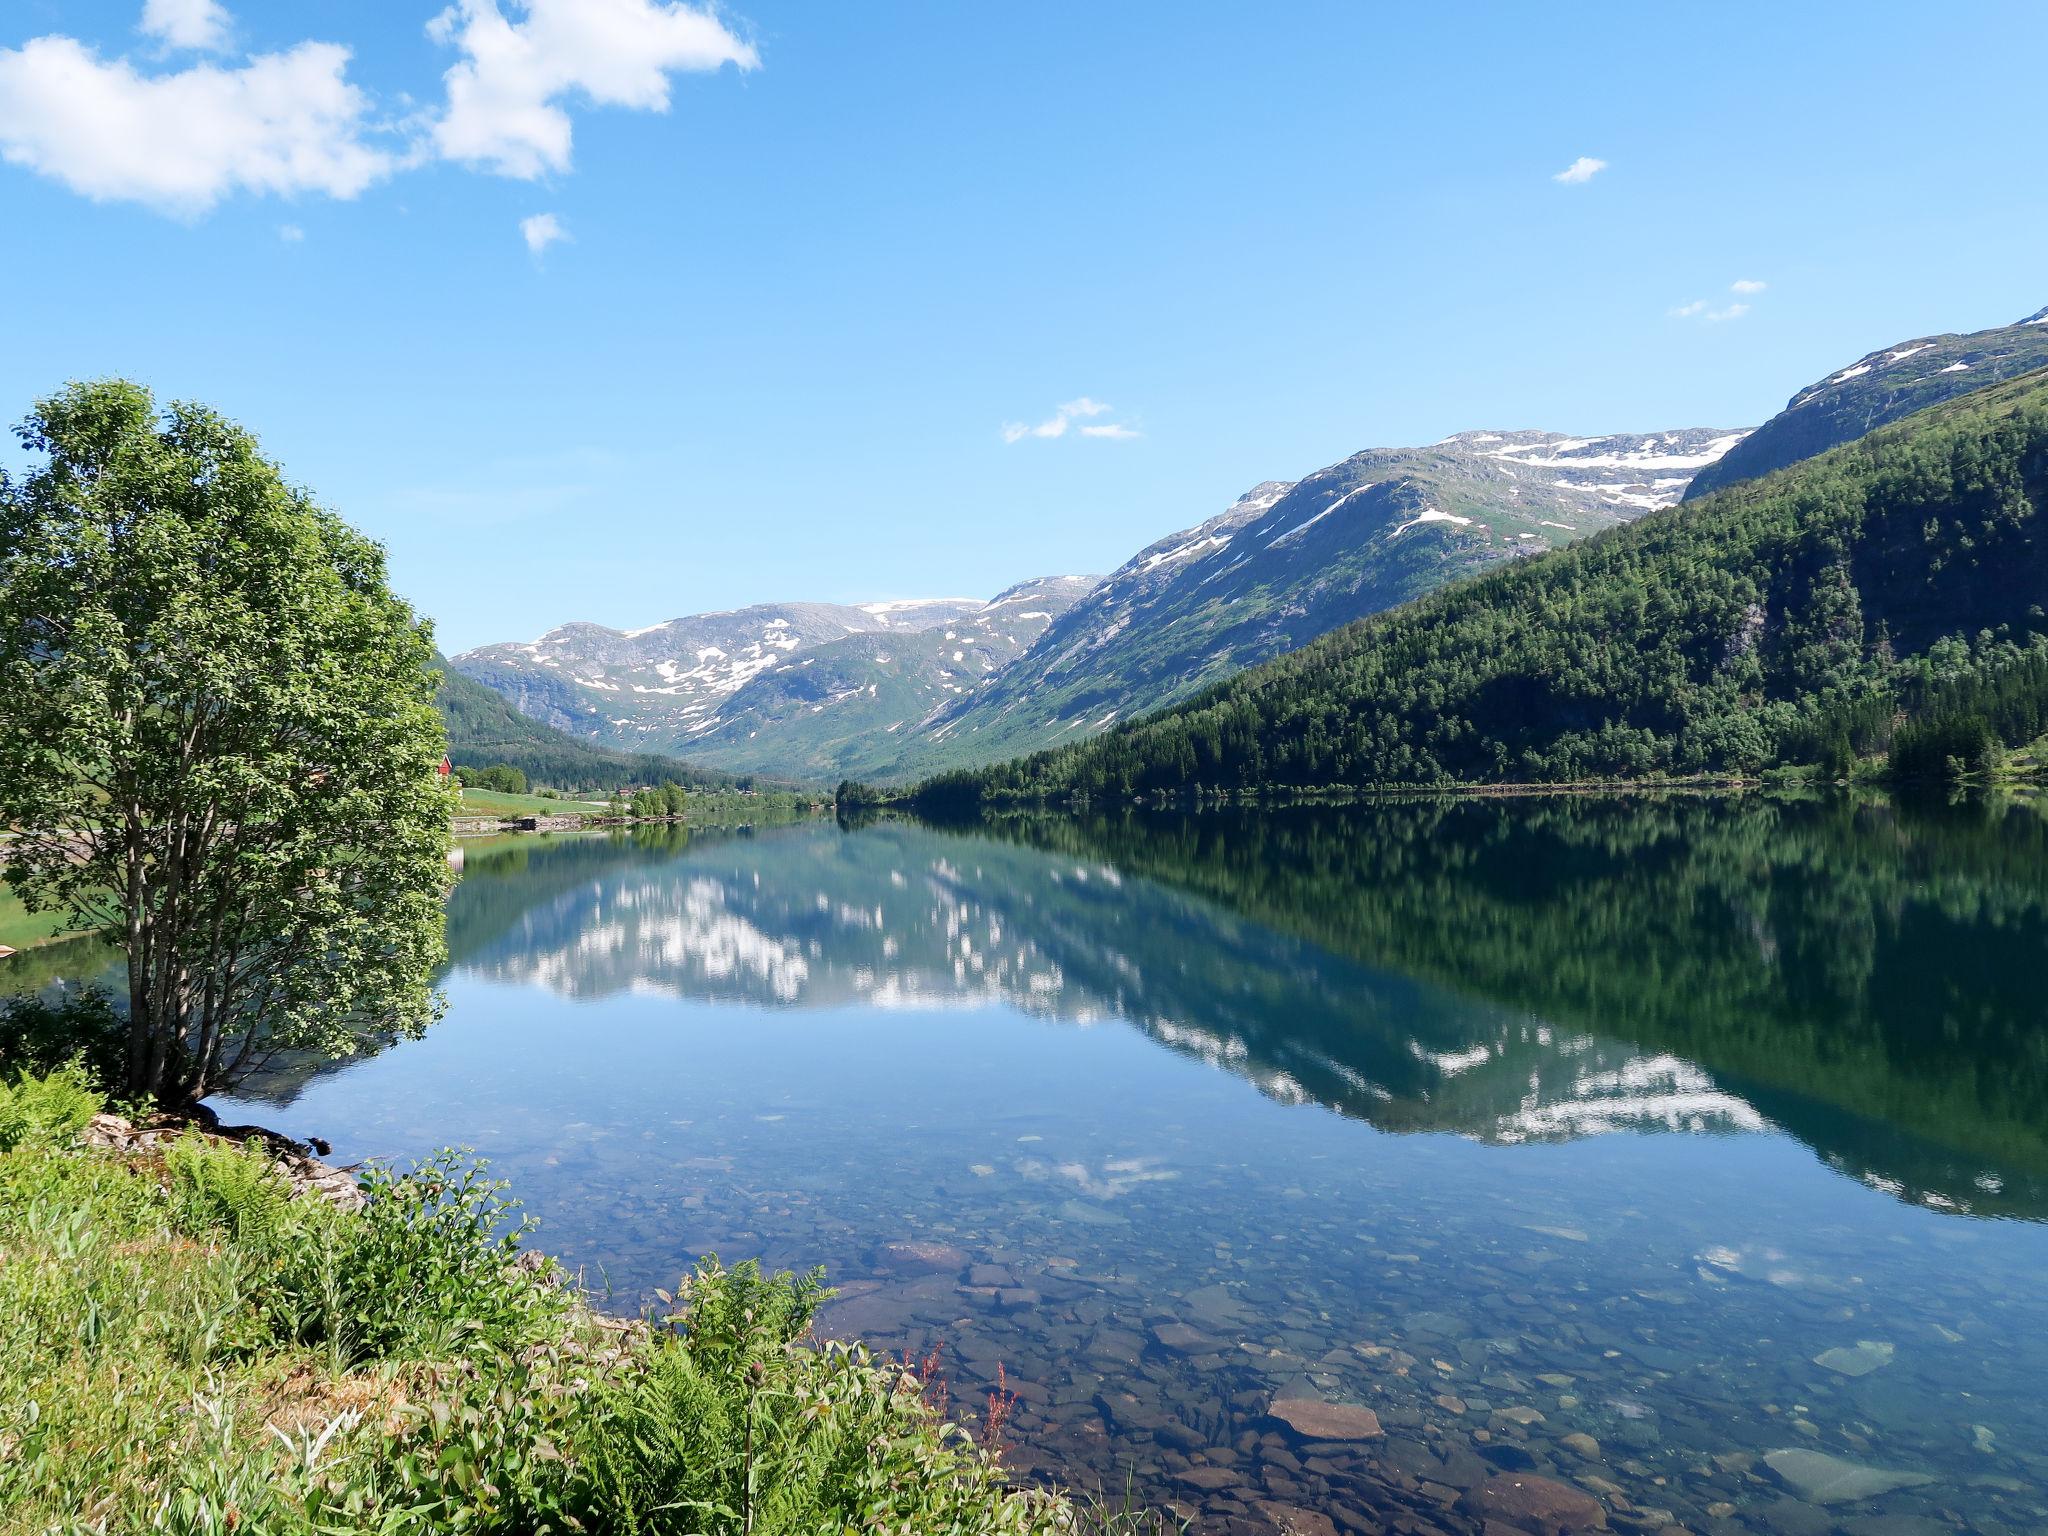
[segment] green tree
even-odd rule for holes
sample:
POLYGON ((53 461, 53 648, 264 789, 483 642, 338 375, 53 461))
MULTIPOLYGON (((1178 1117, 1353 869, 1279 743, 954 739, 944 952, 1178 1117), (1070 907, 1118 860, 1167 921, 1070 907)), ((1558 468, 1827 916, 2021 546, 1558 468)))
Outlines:
POLYGON ((661 791, 665 814, 672 817, 680 817, 684 815, 686 807, 686 791, 681 785, 672 780, 664 781, 661 791))
POLYGON ((126 952, 128 1006, 125 1089, 175 1104, 227 1087, 283 1048, 346 1051, 368 1034, 417 1033, 436 1015, 450 797, 436 779, 443 746, 429 629, 387 588, 383 552, 285 480, 247 432, 206 408, 177 404, 160 414, 145 388, 117 381, 75 385, 39 405, 19 433, 36 464, 21 480, 0 479, 0 821, 15 827, 4 876, 29 904, 109 928, 126 952))

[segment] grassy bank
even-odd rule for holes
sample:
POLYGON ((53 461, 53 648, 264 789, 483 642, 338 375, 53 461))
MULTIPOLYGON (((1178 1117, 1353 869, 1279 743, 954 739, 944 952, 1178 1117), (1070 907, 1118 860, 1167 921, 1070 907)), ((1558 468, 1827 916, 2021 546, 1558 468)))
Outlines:
POLYGON ((61 913, 31 913, 14 892, 0 883, 0 948, 22 950, 63 938, 71 932, 61 913))
POLYGON ((603 815, 607 809, 606 801, 541 796, 465 788, 461 791, 462 815, 511 817, 534 815, 563 815, 568 814, 603 815))
POLYGON ((918 1377, 852 1349, 808 1341, 819 1282, 706 1263, 680 1284, 672 1317, 630 1325, 600 1319, 525 1250, 500 1190, 453 1154, 404 1175, 370 1174, 356 1210, 292 1189, 266 1156, 191 1133, 165 1135, 144 1150, 104 1151, 82 1144, 103 1104, 76 1069, 0 1086, 0 1532, 399 1532, 1058 1532, 1120 1527, 1053 1496, 1009 1490, 991 1445, 939 1420, 918 1377))

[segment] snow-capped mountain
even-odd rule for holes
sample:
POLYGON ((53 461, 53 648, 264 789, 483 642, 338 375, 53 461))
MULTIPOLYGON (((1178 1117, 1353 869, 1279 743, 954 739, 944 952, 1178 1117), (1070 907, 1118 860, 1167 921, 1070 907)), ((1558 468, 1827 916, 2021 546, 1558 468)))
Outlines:
POLYGON ((1263 482, 1215 517, 1147 546, 1055 621, 1024 655, 970 696, 948 702, 913 733, 889 771, 897 776, 1000 757, 1082 737, 1190 694, 1207 683, 1499 560, 1537 553, 1677 502, 1694 476, 1744 440, 1741 430, 1697 429, 1589 437, 1537 431, 1469 431, 1425 447, 1368 450, 1296 482, 1263 482))
POLYGON ((1923 336, 1881 348, 1797 392, 1784 408, 1713 466, 1697 475, 1687 493, 1691 500, 1735 482, 1773 472, 1863 436, 1881 426, 1939 402, 2048 365, 2048 308, 2013 324, 1973 333, 1923 336))
POLYGON ((590 623, 563 624, 533 642, 488 645, 453 658, 454 669, 502 693, 523 713, 578 736, 633 750, 671 751, 740 768, 830 775, 836 764, 816 749, 819 738, 880 733, 920 718, 1022 651, 1048 623, 1094 584, 1095 577, 1054 577, 1023 583, 990 600, 962 598, 904 600, 854 605, 790 603, 687 616, 625 632, 590 623))

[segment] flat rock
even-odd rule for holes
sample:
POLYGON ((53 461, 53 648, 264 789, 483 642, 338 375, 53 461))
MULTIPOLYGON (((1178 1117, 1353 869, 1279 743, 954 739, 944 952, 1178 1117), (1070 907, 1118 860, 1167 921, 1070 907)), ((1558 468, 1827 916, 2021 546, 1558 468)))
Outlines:
POLYGON ((1378 1438, 1384 1433, 1379 1419, 1372 1410, 1361 1405, 1327 1402, 1316 1398, 1275 1398, 1269 1407, 1269 1414, 1305 1440, 1358 1441, 1378 1438))
POLYGON ((1835 1518, 1825 1511, 1794 1499, 1776 1499, 1756 1511, 1758 1519, 1780 1536, 1825 1536, 1835 1529, 1835 1518))
POLYGON ((1562 1536, 1566 1533, 1605 1529, 1608 1523, 1605 1508, 1590 1495, 1563 1483, 1530 1473, 1508 1473, 1491 1477, 1462 1496, 1458 1507, 1479 1520, 1500 1522, 1540 1536, 1562 1536))
POLYGON ((886 1242, 875 1249, 875 1262, 881 1267, 905 1273, 956 1273, 968 1267, 968 1256, 963 1250, 948 1244, 916 1240, 886 1242))
POLYGON ((1814 1357, 1814 1363, 1844 1376, 1861 1377, 1890 1364, 1895 1354, 1895 1346, 1887 1342, 1863 1340, 1852 1347, 1838 1347, 1829 1349, 1814 1357))
POLYGON ((1218 1341, 1192 1326, 1181 1323, 1167 1323, 1153 1326, 1150 1331, 1153 1339, 1161 1348, 1173 1353, 1191 1355, 1212 1353, 1218 1349, 1218 1341))
POLYGON ((1847 1536, 1953 1536, 1953 1528, 1929 1516, 1899 1513, 1860 1517, 1842 1522, 1841 1529, 1847 1536))
POLYGON ((1328 1516, 1316 1511, 1271 1501, 1260 1501, 1257 1508, 1274 1529, 1286 1536, 1337 1536, 1336 1527, 1328 1516))
POLYGON ((1785 1487, 1809 1503, 1824 1505, 1856 1502, 1893 1491, 1924 1486, 1935 1480, 1924 1474, 1866 1466, 1806 1448, 1790 1448, 1770 1452, 1763 1458, 1765 1466, 1785 1487))
POLYGON ((1240 1475, 1230 1469, 1214 1466, 1190 1466, 1173 1475, 1174 1480, 1182 1485, 1205 1491, 1213 1492, 1236 1486, 1242 1482, 1240 1475))

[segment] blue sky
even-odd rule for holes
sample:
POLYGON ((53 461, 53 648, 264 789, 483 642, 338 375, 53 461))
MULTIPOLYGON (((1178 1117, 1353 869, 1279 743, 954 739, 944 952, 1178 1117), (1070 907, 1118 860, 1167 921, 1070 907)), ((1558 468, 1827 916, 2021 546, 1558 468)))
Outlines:
POLYGON ((984 594, 1029 575, 1110 569, 1146 542, 1215 512, 1257 480, 1295 477, 1360 449, 1505 426, 1592 432, 1757 423, 1807 381, 1884 342, 2009 322, 2048 303, 2048 195, 2038 91, 2048 14, 2039 4, 1756 6, 994 5, 751 0, 711 15, 647 0, 468 0, 429 34, 443 0, 148 0, 12 0, 0 17, 0 409, 10 421, 67 378, 122 373, 245 420, 295 477, 389 547, 398 584, 457 650, 586 618, 625 627, 755 601, 984 594), (564 238, 530 250, 522 221, 551 217, 564 238))

